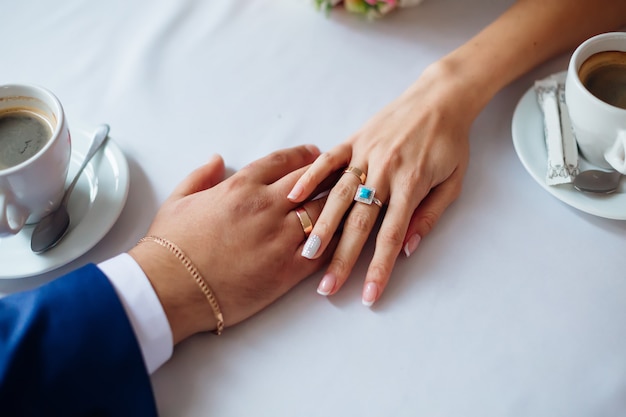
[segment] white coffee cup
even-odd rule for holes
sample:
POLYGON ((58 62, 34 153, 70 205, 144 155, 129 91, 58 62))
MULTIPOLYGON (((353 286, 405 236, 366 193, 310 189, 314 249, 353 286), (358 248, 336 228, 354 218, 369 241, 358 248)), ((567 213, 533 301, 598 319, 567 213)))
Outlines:
POLYGON ((586 160, 599 167, 608 169, 612 168, 626 174, 626 109, 608 103, 598 98, 583 84, 579 72, 584 62, 597 53, 609 51, 617 51, 626 52, 626 32, 613 32, 595 36, 582 43, 575 51, 570 60, 567 73, 565 92, 569 113, 579 149, 586 160))
POLYGON ((17 234, 27 224, 37 223, 41 218, 57 208, 63 196, 70 159, 71 149, 71 141, 67 121, 61 104, 57 97, 47 89, 38 86, 13 84, 0 86, 0 128, 0 147, 0 237, 17 234), (30 123, 30 132, 35 131, 43 136, 42 125, 48 129, 49 138, 40 146, 32 147, 21 158, 15 149, 21 152, 33 143, 32 137, 37 135, 19 133, 25 131, 19 123, 30 123), (27 117, 42 123, 41 127, 27 117))

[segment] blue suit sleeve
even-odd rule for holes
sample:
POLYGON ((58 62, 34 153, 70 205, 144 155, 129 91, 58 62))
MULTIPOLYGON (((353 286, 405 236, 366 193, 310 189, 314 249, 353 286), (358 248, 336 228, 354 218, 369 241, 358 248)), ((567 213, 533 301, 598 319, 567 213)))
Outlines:
POLYGON ((157 416, 156 407, 150 382, 137 341, 123 307, 108 279, 95 265, 88 265, 37 289, 0 298, 0 415, 19 416, 157 416))

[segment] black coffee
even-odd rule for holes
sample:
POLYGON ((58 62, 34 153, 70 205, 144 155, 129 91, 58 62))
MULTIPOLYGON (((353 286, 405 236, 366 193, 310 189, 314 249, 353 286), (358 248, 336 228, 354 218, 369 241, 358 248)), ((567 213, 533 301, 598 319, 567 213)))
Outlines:
POLYGON ((618 51, 605 51, 593 55, 586 60, 581 66, 579 70, 579 76, 584 86, 595 96, 599 99, 607 103, 626 110, 626 52, 618 51))
POLYGON ((29 159, 39 152, 45 145, 52 135, 52 129, 47 119, 34 111, 19 108, 21 109, 9 109, 0 111, 0 170, 9 168, 17 165, 29 159))

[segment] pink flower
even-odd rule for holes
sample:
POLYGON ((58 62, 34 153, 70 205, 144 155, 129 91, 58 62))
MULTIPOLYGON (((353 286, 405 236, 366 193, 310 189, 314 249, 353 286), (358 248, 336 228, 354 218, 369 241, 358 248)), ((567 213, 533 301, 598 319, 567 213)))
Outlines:
POLYGON ((395 6, 396 5, 396 1, 394 0, 366 0, 364 1, 373 6, 375 6, 379 3, 386 3, 390 5, 395 6))
POLYGON ((369 18, 376 18, 381 17, 398 8, 413 6, 418 4, 423 0, 314 0, 316 7, 327 12, 334 7, 343 7, 350 12, 363 15, 369 18))

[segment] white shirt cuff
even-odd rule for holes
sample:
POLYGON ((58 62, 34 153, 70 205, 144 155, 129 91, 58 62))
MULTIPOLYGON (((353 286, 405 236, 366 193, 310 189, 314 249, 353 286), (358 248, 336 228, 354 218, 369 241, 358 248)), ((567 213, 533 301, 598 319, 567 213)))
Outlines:
POLYGON ((131 256, 125 253, 98 264, 99 269, 107 276, 115 290, 125 310, 137 338, 147 370, 151 374, 161 366, 171 357, 173 350, 173 336, 163 308, 154 290, 144 272, 131 256))

